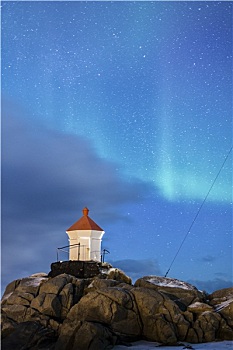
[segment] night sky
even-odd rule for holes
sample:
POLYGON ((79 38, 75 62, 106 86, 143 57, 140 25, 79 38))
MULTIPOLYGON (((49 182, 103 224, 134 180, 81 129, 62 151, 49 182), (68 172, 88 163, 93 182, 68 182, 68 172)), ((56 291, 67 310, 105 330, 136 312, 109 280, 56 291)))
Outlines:
MULTIPOLYGON (((2 33, 2 287, 14 279, 25 277, 37 272, 49 272, 51 263, 56 261, 56 249, 69 244, 66 229, 81 217, 83 207, 89 207, 89 215, 105 232, 102 247, 111 251, 104 259, 122 269, 134 280, 145 275, 165 275, 185 236, 187 236, 167 276, 187 281, 209 292, 232 285, 232 153, 228 157, 189 234, 187 233, 231 147, 232 139, 232 2, 168 2, 106 2, 2 1, 2 33)), ((67 254, 61 253, 60 260, 68 259, 67 254)))

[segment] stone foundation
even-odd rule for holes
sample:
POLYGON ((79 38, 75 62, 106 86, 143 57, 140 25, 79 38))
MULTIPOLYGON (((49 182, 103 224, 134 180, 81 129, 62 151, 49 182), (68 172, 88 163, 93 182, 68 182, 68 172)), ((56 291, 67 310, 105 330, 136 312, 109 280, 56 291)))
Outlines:
POLYGON ((69 260, 71 261, 56 262, 52 263, 51 266, 51 270, 48 275, 50 277, 54 277, 64 273, 74 276, 77 278, 91 278, 100 274, 100 267, 101 263, 94 261, 75 261, 69 260))

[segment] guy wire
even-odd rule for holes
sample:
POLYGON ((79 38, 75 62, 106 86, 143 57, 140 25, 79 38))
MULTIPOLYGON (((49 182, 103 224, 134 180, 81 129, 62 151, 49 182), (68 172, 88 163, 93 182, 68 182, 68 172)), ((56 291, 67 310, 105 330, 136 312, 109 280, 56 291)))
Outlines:
POLYGON ((182 247, 193 226, 197 218, 211 191, 221 172, 232 150, 232 145, 228 152, 224 159, 224 160, 220 168, 211 185, 206 195, 193 220, 187 231, 185 236, 180 245, 166 273, 164 277, 167 277, 168 274, 182 247))

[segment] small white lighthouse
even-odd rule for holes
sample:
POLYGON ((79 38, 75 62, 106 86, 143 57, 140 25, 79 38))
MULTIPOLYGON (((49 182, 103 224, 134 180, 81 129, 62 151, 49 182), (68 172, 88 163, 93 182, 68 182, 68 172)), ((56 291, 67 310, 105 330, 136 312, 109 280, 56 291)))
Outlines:
POLYGON ((88 215, 89 209, 85 207, 83 210, 83 216, 69 228, 68 228, 66 232, 69 238, 69 260, 75 260, 88 261, 92 260, 97 261, 101 261, 101 246, 102 238, 104 234, 104 230, 97 225, 88 215))

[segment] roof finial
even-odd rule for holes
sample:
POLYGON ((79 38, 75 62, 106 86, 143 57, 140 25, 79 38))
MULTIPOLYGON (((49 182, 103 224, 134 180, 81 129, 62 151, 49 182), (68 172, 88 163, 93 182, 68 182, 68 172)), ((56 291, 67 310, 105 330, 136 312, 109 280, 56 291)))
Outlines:
POLYGON ((86 206, 83 210, 83 214, 84 216, 88 216, 89 210, 86 206))

